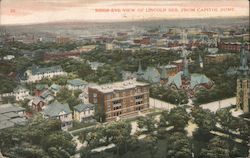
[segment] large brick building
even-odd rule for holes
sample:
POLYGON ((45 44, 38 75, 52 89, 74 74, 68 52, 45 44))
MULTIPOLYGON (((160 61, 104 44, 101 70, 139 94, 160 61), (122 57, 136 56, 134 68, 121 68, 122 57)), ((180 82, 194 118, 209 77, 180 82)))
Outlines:
POLYGON ((89 102, 98 106, 98 108, 104 110, 104 111, 106 115, 106 119, 109 120, 116 119, 117 116, 121 117, 125 117, 128 115, 138 114, 138 111, 142 111, 148 109, 149 107, 149 84, 136 81, 137 80, 126 80, 128 81, 118 82, 114 83, 89 87, 88 91, 89 93, 89 102))
MULTIPOLYGON (((218 49, 225 50, 235 52, 240 52, 241 48, 241 45, 243 45, 239 42, 234 42, 236 43, 230 42, 220 42, 218 46, 220 48, 218 49)), ((250 50, 250 44, 248 43, 245 45, 244 46, 246 50, 250 50)))

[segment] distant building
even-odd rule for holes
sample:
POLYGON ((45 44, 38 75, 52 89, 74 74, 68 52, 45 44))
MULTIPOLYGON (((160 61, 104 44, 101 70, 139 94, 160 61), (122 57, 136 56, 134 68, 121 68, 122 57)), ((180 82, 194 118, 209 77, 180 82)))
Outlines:
POLYGON ((88 92, 89 90, 89 102, 95 105, 97 105, 99 110, 104 110, 104 111, 106 115, 106 119, 109 120, 116 119, 116 117, 126 117, 127 115, 131 115, 138 114, 139 111, 143 111, 149 108, 149 84, 144 83, 133 80, 128 80, 126 81, 109 84, 94 86, 89 87, 88 92))
POLYGON ((37 84, 34 90, 35 96, 41 96, 41 95, 44 91, 48 89, 48 85, 46 84, 37 84))
POLYGON ((41 68, 37 66, 32 66, 31 70, 27 70, 25 73, 25 78, 26 78, 25 82, 36 82, 41 80, 45 78, 52 78, 56 76, 62 76, 67 75, 67 73, 63 71, 62 67, 61 66, 57 66, 47 67, 41 68))
POLYGON ((62 36, 56 38, 56 43, 61 44, 69 43, 71 41, 69 37, 60 37, 62 36))
POLYGON ((60 91, 62 87, 60 85, 56 84, 52 84, 49 88, 50 92, 54 93, 52 94, 56 96, 59 91, 60 91))
POLYGON ((72 111, 70 109, 68 104, 67 103, 63 104, 58 102, 55 102, 46 106, 43 112, 43 116, 44 118, 55 119, 59 119, 61 122, 61 126, 62 130, 67 130, 73 126, 72 111))
POLYGON ((102 67, 106 64, 98 62, 92 62, 88 61, 86 62, 90 65, 91 69, 96 71, 99 67, 102 67))
POLYGON ((16 101, 20 101, 25 99, 29 97, 30 96, 29 94, 29 90, 25 88, 22 86, 18 86, 12 91, 14 92, 9 93, 1 94, 1 97, 14 97, 16 101))
MULTIPOLYGON (((218 46, 219 48, 219 49, 235 52, 240 52, 241 48, 241 45, 243 45, 239 42, 234 42, 236 43, 230 42, 220 42, 218 46)), ((246 50, 250 50, 250 44, 248 43, 245 45, 244 46, 246 50)))
POLYGON ((206 55, 205 58, 205 62, 206 64, 215 63, 219 63, 223 62, 228 59, 233 55, 228 53, 226 54, 216 54, 206 55))
POLYGON ((74 107, 74 120, 81 122, 86 122, 93 121, 94 114, 95 108, 96 107, 92 104, 80 104, 74 107))
POLYGON ((74 79, 72 80, 68 80, 67 83, 67 88, 70 90, 80 90, 84 89, 87 84, 88 83, 80 79, 74 79))
POLYGON ((239 76, 237 80, 237 84, 236 101, 236 105, 238 109, 242 109, 244 113, 249 113, 250 105, 250 80, 249 76, 250 74, 250 70, 247 64, 247 59, 245 47, 243 44, 241 48, 240 61, 240 66, 238 69, 238 74, 239 76))
POLYGON ((12 104, 2 104, 4 105, 0 105, 0 130, 3 129, 12 127, 16 125, 23 125, 27 122, 25 118, 25 109, 16 105, 12 104))
POLYGON ((13 55, 6 55, 8 56, 4 56, 3 59, 4 60, 11 60, 15 58, 15 56, 13 55))

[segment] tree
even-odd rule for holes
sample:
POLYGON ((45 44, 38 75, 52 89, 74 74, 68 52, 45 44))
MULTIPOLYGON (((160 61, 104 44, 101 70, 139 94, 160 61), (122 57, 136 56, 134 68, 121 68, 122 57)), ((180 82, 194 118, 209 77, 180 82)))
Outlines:
POLYGON ((210 135, 210 131, 214 130, 216 122, 215 123, 215 118, 214 114, 210 111, 209 110, 205 110, 199 107, 196 108, 193 108, 192 113, 191 113, 194 118, 194 122, 198 125, 199 129, 198 127, 198 133, 203 135, 202 136, 202 137, 206 138, 210 138, 208 137, 206 137, 210 135))
POLYGON ((225 141, 223 140, 218 137, 216 137, 212 139, 209 143, 207 149, 202 149, 201 152, 202 157, 207 158, 230 158, 230 157, 229 153, 230 155, 229 144, 225 141))
POLYGON ((174 135, 171 135, 167 143, 168 144, 166 150, 166 158, 170 158, 168 157, 175 158, 188 158, 192 157, 192 153, 191 146, 192 148, 190 141, 186 135, 182 133, 178 132, 174 133, 172 134, 174 135))
POLYGON ((181 107, 177 107, 172 109, 171 110, 169 113, 163 113, 164 115, 160 118, 163 119, 162 123, 168 123, 168 126, 174 126, 174 130, 177 131, 184 131, 184 129, 187 125, 190 118, 189 119, 189 115, 186 111, 185 108, 181 107))
POLYGON ((58 120, 44 120, 38 117, 33 120, 26 126, 19 126, 2 130, 0 132, 0 147, 3 154, 8 155, 12 155, 9 157, 31 158, 36 157, 47 158, 51 157, 56 158, 68 158, 75 153, 75 149, 76 145, 72 141, 72 137, 67 133, 61 130, 60 126, 61 122, 58 120))
POLYGON ((138 127, 141 129, 146 129, 148 133, 150 133, 154 131, 155 130, 155 126, 156 122, 152 117, 140 117, 137 122, 138 123, 138 127))
POLYGON ((224 131, 227 131, 225 132, 229 133, 229 130, 235 127, 233 126, 235 125, 232 125, 234 119, 229 109, 221 109, 217 111, 216 114, 216 119, 219 124, 220 124, 224 131))
POLYGON ((151 158, 154 158, 156 153, 157 153, 158 149, 157 144, 157 138, 153 136, 149 135, 147 136, 143 139, 143 144, 145 144, 145 149, 150 151, 150 154, 151 158))

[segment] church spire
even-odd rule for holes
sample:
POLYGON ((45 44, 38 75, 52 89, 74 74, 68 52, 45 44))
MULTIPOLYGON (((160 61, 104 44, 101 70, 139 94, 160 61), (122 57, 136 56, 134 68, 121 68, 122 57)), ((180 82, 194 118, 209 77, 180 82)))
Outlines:
POLYGON ((143 72, 141 64, 141 60, 139 60, 139 64, 137 74, 139 75, 143 75, 143 72))
POLYGON ((247 45, 242 44, 240 54, 240 66, 238 70, 240 75, 241 75, 245 76, 249 74, 249 68, 247 64, 247 57, 245 47, 247 45))
POLYGON ((190 76, 188 66, 188 61, 185 53, 184 60, 184 65, 183 76, 187 78, 191 77, 190 76))

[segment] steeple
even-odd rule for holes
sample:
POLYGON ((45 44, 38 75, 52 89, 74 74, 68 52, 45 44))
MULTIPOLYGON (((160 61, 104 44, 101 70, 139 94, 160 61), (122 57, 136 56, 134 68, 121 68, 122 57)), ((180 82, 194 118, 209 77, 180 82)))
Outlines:
POLYGON ((167 74, 166 76, 167 71, 165 66, 163 66, 162 69, 160 77, 162 80, 167 79, 167 74))
POLYGON ((186 55, 184 57, 184 66, 183 75, 185 78, 189 78, 190 76, 188 66, 188 61, 186 55))
POLYGON ((248 76, 246 75, 250 74, 249 72, 249 68, 247 64, 247 57, 246 53, 245 46, 243 43, 241 47, 240 58, 240 66, 238 70, 239 75, 244 76, 248 76))
POLYGON ((138 75, 140 76, 143 75, 143 72, 141 64, 141 60, 139 60, 139 64, 137 74, 138 75))

